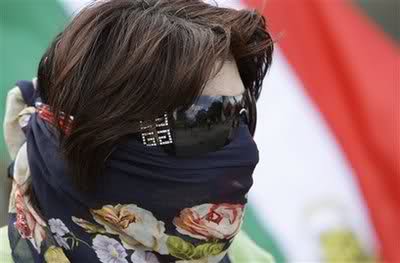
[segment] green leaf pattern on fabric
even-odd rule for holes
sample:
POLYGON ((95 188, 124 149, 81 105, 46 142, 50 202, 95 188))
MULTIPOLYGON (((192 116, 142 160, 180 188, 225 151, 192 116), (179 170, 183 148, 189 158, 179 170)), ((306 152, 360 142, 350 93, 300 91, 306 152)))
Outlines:
POLYGON ((167 240, 167 246, 171 255, 177 258, 185 260, 196 260, 204 258, 211 256, 215 256, 220 254, 223 250, 225 246, 225 243, 206 243, 196 246, 176 236, 170 236, 167 240))

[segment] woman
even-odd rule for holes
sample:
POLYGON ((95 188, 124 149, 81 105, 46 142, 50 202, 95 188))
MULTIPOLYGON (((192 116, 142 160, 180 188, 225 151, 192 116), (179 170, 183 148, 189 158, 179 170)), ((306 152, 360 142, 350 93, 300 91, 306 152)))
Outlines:
POLYGON ((14 161, 11 171, 14 181, 10 210, 9 234, 14 262, 230 262, 227 252, 242 223, 247 194, 252 184, 252 173, 258 161, 258 150, 252 138, 255 128, 255 101, 260 93, 263 79, 271 63, 272 49, 271 38, 265 28, 264 18, 254 11, 240 11, 213 6, 198 0, 113 0, 98 1, 82 10, 53 42, 40 61, 37 82, 18 82, 18 87, 10 92, 4 134, 14 161))

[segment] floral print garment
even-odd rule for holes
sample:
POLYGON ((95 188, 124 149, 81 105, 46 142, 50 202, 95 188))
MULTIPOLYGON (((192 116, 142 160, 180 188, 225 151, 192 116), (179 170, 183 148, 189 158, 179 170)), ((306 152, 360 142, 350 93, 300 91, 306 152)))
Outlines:
POLYGON ((191 214, 182 214, 177 218, 175 224, 178 232, 195 239, 204 240, 201 244, 196 246, 179 236, 165 233, 165 224, 154 217, 150 212, 131 204, 112 206, 108 205, 98 210, 91 211, 95 223, 80 218, 72 217, 72 221, 79 226, 92 237, 92 245, 80 239, 66 227, 60 219, 50 219, 48 223, 56 241, 64 250, 73 250, 77 247, 82 245, 94 251, 101 262, 146 262, 155 263, 160 262, 154 252, 163 255, 171 255, 178 259, 176 262, 218 262, 226 255, 226 248, 234 236, 239 230, 243 212, 243 206, 225 204, 219 205, 206 204, 185 210, 191 214))
MULTIPOLYGON (((96 182, 96 193, 84 194, 76 190, 70 178, 65 172, 65 165, 57 147, 57 136, 51 122, 51 111, 46 107, 34 108, 27 105, 24 109, 25 113, 16 118, 24 123, 23 127, 26 137, 16 156, 13 168, 14 187, 10 203, 10 238, 15 262, 104 262, 121 263, 128 262, 171 263, 212 263, 229 262, 227 255, 229 247, 240 228, 243 220, 247 194, 252 184, 252 173, 258 161, 258 152, 246 126, 241 127, 232 142, 221 150, 194 158, 180 159, 168 155, 160 149, 147 147, 134 139, 128 141, 118 146, 107 161, 105 176, 96 182), (33 191, 36 201, 29 200, 28 191, 33 191), (28 259, 26 247, 30 251, 28 259)), ((30 82, 19 82, 18 87, 24 97, 35 96, 30 82)), ((63 120, 68 132, 68 121, 63 120)))

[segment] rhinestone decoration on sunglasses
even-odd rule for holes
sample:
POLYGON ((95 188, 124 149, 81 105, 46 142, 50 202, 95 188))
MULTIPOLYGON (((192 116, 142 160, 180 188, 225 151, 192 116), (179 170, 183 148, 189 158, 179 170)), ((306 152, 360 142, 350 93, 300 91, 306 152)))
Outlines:
POLYGON ((142 132, 141 137, 142 135, 143 144, 147 146, 151 146, 166 145, 173 144, 173 138, 172 140, 171 130, 169 126, 169 122, 167 113, 165 113, 162 117, 155 119, 154 124, 144 126, 142 120, 140 123, 141 127, 140 128, 141 131, 148 131, 146 132, 142 132))

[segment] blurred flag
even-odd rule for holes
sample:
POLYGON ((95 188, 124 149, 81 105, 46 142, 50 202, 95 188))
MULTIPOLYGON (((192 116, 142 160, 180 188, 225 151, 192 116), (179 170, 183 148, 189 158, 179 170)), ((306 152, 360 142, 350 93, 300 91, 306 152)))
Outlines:
MULTIPOLYGON (((367 17, 350 2, 341 0, 211 0, 225 6, 237 8, 254 7, 265 10, 268 23, 277 41, 277 50, 272 68, 266 79, 264 90, 259 102, 259 122, 256 137, 260 152, 261 161, 254 175, 255 183, 250 196, 250 203, 244 228, 258 244, 272 253, 279 262, 372 262, 381 257, 388 262, 400 262, 400 229, 397 224, 400 218, 399 126, 395 124, 399 117, 399 105, 394 103, 399 97, 399 48, 367 17)), ((1 52, 0 87, 10 87, 16 79, 30 79, 36 71, 37 62, 52 36, 61 29, 70 14, 74 13, 91 0, 37 0, 0 1, 1 12, 0 34, 7 37, 0 41, 1 50, 19 50, 8 54, 1 52)))
MULTIPOLYGON (((250 194, 253 214, 276 240, 287 261, 296 262, 368 262, 381 257, 386 262, 400 262, 400 221, 399 92, 399 51, 397 46, 367 17, 351 1, 305 0, 300 1, 254 0, 243 0, 241 4, 259 8, 264 8, 268 23, 277 41, 278 51, 271 71, 267 78, 259 106, 259 124, 256 138, 261 154, 261 162, 255 173, 255 185, 250 194)), ((263 232, 257 229, 252 231, 252 226, 248 225, 248 232, 263 232)))

